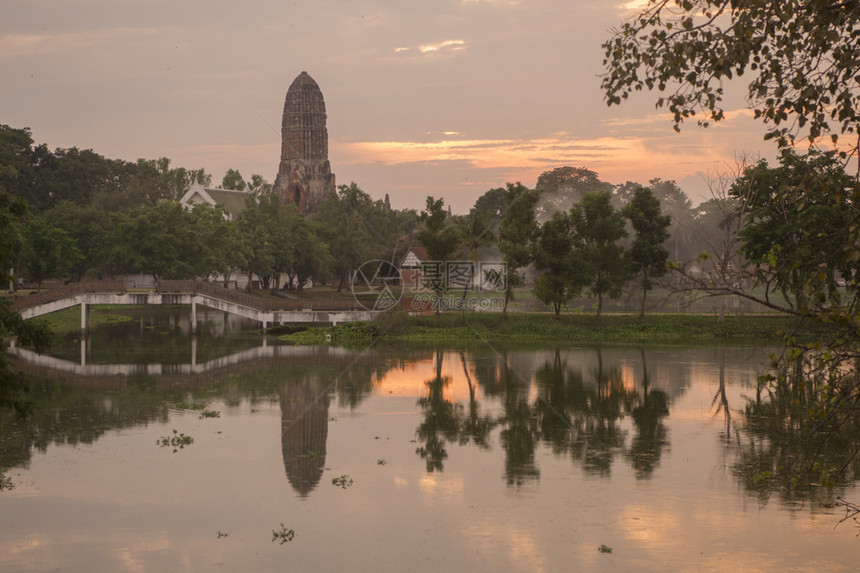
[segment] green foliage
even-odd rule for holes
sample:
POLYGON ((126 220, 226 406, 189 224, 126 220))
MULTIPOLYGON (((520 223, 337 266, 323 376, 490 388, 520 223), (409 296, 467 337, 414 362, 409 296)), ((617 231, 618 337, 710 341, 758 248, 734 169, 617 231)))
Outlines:
POLYGON ((282 545, 293 540, 295 536, 294 530, 286 528, 282 522, 280 525, 281 526, 280 530, 273 530, 273 535, 272 542, 278 540, 281 546, 282 545))
POLYGON ((513 288, 522 282, 521 270, 531 263, 533 258, 533 250, 532 245, 539 231, 535 210, 539 197, 538 191, 528 189, 519 182, 515 184, 508 183, 505 193, 505 214, 500 224, 498 239, 498 245, 503 254, 506 265, 507 277, 505 292, 505 303, 503 312, 506 316, 509 301, 513 294, 513 288))
POLYGON ((860 264, 860 255, 857 248, 860 192, 860 183, 846 174, 833 153, 814 153, 803 157, 787 151, 780 159, 780 167, 772 168, 763 160, 746 171, 732 186, 731 193, 745 204, 746 214, 740 236, 743 242, 741 252, 754 264, 757 281, 782 293, 796 312, 805 313, 815 308, 821 311, 842 304, 845 292, 839 285, 848 285, 848 294, 855 295, 860 264))
POLYGON ((330 270, 334 274, 339 291, 350 285, 355 270, 367 261, 373 260, 396 261, 403 255, 408 243, 403 241, 405 237, 411 238, 417 219, 414 211, 397 211, 388 209, 382 201, 374 201, 355 183, 339 186, 336 194, 327 197, 311 217, 316 233, 328 247, 331 254, 330 270))
POLYGON ((460 240, 460 236, 457 229, 450 223, 447 211, 444 207, 444 200, 428 196, 426 200, 426 209, 421 213, 420 220, 423 224, 423 228, 417 233, 416 237, 419 243, 426 249, 429 260, 435 262, 450 261, 460 240))
POLYGON ((574 204, 579 202, 586 193, 612 190, 612 185, 599 179, 597 173, 589 169, 580 167, 563 166, 543 173, 538 177, 535 189, 539 195, 539 200, 535 208, 538 219, 543 220, 551 216, 558 211, 568 211, 574 204))
POLYGON ((725 83, 750 71, 746 98, 757 117, 769 126, 765 139, 775 138, 781 148, 792 145, 798 136, 805 135, 811 142, 828 133, 836 143, 839 134, 854 133, 860 117, 860 95, 855 79, 860 71, 860 60, 856 48, 860 39, 860 3, 798 0, 729 2, 725 0, 651 1, 632 19, 614 31, 612 37, 603 44, 605 73, 602 83, 608 105, 619 104, 635 91, 656 89, 667 94, 658 98, 657 107, 667 107, 673 115, 676 131, 684 120, 701 113, 700 125, 724 119, 723 100, 725 83))
POLYGON ((193 443, 193 438, 177 431, 176 429, 173 429, 173 435, 161 437, 156 443, 161 447, 173 447, 172 453, 176 453, 179 449, 184 449, 184 447, 193 443))
POLYGON ((24 201, 6 192, 0 186, 0 266, 0 281, 4 282, 13 278, 8 275, 8 268, 19 268, 20 260, 18 246, 21 240, 23 222, 28 212, 27 205, 24 201))
POLYGON ((29 220, 23 232, 22 241, 24 246, 21 265, 29 280, 36 282, 40 288, 43 281, 48 278, 67 276, 84 257, 71 237, 61 229, 51 226, 42 217, 36 217, 29 220))
POLYGON ((367 344, 384 332, 378 324, 374 322, 357 321, 344 323, 330 327, 312 328, 289 334, 281 335, 278 339, 296 344, 314 345, 330 343, 348 346, 362 346, 367 344))
POLYGON ((652 287, 651 279, 664 275, 667 271, 668 252, 662 244, 669 238, 668 228, 671 223, 671 216, 661 214, 661 204, 650 189, 640 187, 634 191, 630 202, 623 208, 622 213, 625 218, 629 219, 636 234, 629 255, 631 263, 631 271, 639 276, 638 285, 642 292, 640 316, 644 316, 646 294, 652 287))
POLYGON ((281 274, 288 274, 290 285, 300 291, 311 277, 322 275, 331 263, 331 258, 327 247, 320 239, 311 223, 299 214, 295 205, 283 205, 278 196, 272 193, 259 195, 256 201, 249 199, 246 207, 240 214, 237 221, 237 241, 241 254, 233 259, 249 277, 258 275, 264 288, 278 288, 281 274))
POLYGON ((221 412, 212 410, 204 409, 200 414, 200 419, 213 418, 220 418, 220 413, 221 412))
POLYGON ((221 186, 224 189, 241 191, 245 190, 247 186, 242 176, 238 170, 228 169, 223 178, 221 186))
POLYGON ((406 311, 391 309, 377 315, 373 321, 380 335, 395 335, 403 333, 408 327, 409 315, 406 311))
POLYGON ((583 282, 589 285, 590 292, 598 297, 597 316, 600 317, 604 297, 615 298, 620 296, 622 287, 629 276, 629 268, 624 256, 624 250, 619 242, 626 234, 623 215, 612 206, 610 191, 586 193, 580 202, 571 208, 571 224, 574 232, 575 246, 583 263, 583 282))
POLYGON ((585 283, 583 279, 584 274, 582 268, 584 263, 579 257, 580 252, 573 252, 574 240, 571 217, 567 212, 557 212, 542 225, 535 244, 534 257, 535 267, 543 273, 536 280, 534 292, 538 299, 547 305, 551 304, 557 317, 562 307, 571 298, 578 295, 585 283))
POLYGON ((353 479, 347 474, 342 475, 332 479, 332 484, 343 489, 347 489, 349 487, 353 485, 353 479))

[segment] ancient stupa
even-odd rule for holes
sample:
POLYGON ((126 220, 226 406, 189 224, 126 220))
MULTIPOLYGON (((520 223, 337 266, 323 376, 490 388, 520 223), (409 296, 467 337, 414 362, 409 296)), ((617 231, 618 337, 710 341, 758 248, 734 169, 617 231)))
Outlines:
POLYGON ((282 146, 279 170, 274 187, 284 204, 295 203, 301 213, 308 213, 314 210, 328 194, 335 192, 335 177, 331 170, 328 158, 328 140, 325 103, 320 88, 307 72, 303 71, 291 84, 286 95, 282 123, 282 146))

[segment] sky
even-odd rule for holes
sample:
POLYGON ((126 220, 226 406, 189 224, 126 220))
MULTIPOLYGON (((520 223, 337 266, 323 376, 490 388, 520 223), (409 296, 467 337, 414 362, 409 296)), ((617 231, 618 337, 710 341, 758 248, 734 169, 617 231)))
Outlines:
POLYGON ((631 13, 640 0, 246 0, 1 0, 0 5, 0 124, 31 129, 35 142, 53 148, 91 149, 105 157, 128 160, 170 157, 173 167, 204 168, 218 184, 227 169, 238 169, 247 180, 256 173, 273 183, 279 165, 281 119, 286 91, 296 76, 306 70, 320 86, 326 103, 330 162, 338 184, 354 182, 376 200, 388 193, 393 208, 423 208, 427 196, 442 197, 455 213, 466 213, 483 192, 516 181, 533 188, 540 173, 566 165, 591 169, 610 184, 674 179, 696 204, 709 197, 708 181, 734 169, 738 156, 774 160, 775 144, 763 141, 764 128, 745 107, 742 84, 728 91, 726 120, 705 129, 690 121, 677 134, 666 111, 655 109, 656 93, 641 93, 621 106, 606 106, 599 85, 603 69, 601 44, 631 13))

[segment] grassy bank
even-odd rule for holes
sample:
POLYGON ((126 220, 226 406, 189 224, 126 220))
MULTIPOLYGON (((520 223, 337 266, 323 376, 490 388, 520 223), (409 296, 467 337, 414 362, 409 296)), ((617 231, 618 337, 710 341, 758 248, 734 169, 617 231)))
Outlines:
MULTIPOLYGON (((324 328, 314 328, 280 337, 298 344, 358 344, 380 337, 385 339, 416 342, 461 343, 489 341, 504 341, 577 344, 600 343, 624 345, 629 344, 680 345, 743 344, 781 343, 786 332, 794 332, 795 323, 791 318, 772 316, 728 316, 722 324, 712 315, 655 315, 640 319, 633 315, 609 314, 598 320, 588 315, 567 315, 557 319, 547 314, 523 313, 510 314, 506 319, 497 314, 453 313, 414 317, 399 313, 381 316, 375 323, 356 323, 324 328)), ((811 327, 797 333, 803 338, 813 339, 823 331, 811 327)))
MULTIPOLYGON (((33 319, 45 323, 54 334, 61 335, 80 332, 81 328, 81 308, 77 306, 58 311, 33 319)), ((138 308, 129 306, 101 305, 92 305, 88 314, 88 326, 92 327, 121 322, 128 322, 134 320, 130 316, 112 313, 111 310, 118 310, 122 308, 138 308)))

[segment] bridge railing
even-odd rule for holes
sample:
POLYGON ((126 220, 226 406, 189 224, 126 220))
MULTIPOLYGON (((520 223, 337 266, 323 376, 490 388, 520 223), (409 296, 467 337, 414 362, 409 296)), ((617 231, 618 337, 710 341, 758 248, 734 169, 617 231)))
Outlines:
POLYGON ((158 291, 162 293, 179 292, 190 292, 203 294, 216 299, 241 305, 263 312, 312 310, 313 311, 339 311, 360 310, 364 309, 356 301, 347 299, 279 299, 262 297, 197 280, 176 280, 170 281, 164 280, 159 283, 158 291))
MULTIPOLYGON (((263 312, 286 311, 348 311, 365 309, 357 301, 348 299, 291 299, 267 298, 229 289, 197 280, 160 280, 155 290, 161 294, 178 293, 200 293, 216 299, 237 304, 263 312)), ((99 280, 71 283, 62 287, 14 299, 13 308, 17 311, 68 298, 85 293, 126 293, 126 282, 121 280, 99 280)))
POLYGON ((124 281, 110 280, 102 280, 90 281, 86 280, 81 282, 70 283, 62 287, 31 294, 27 296, 14 299, 13 308, 17 311, 68 298, 84 293, 99 292, 125 292, 126 286, 124 281))

